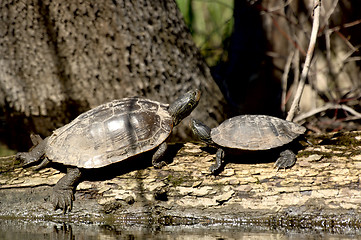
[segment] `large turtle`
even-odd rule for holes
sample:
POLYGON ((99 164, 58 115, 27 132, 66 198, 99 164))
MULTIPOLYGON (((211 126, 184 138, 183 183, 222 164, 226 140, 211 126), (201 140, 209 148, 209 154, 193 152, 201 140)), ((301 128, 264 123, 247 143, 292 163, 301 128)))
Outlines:
POLYGON ((51 200, 55 210, 62 209, 64 213, 71 210, 74 197, 75 186, 79 181, 83 169, 100 168, 129 158, 156 148, 152 158, 152 164, 156 167, 161 167, 164 163, 163 158, 167 148, 166 140, 172 131, 173 127, 180 123, 183 118, 187 117, 198 104, 200 97, 200 90, 193 90, 186 93, 170 105, 161 103, 147 99, 135 98, 128 98, 112 101, 85 112, 68 124, 54 131, 52 135, 43 140, 29 152, 18 153, 17 158, 23 160, 25 166, 43 159, 41 167, 51 161, 63 164, 68 166, 66 175, 57 182, 53 189, 51 200))
MULTIPOLYGON (((218 149, 216 155, 216 163, 209 168, 212 173, 217 173, 222 167, 226 149, 253 151, 264 150, 280 147, 289 143, 305 132, 306 128, 295 123, 274 117, 265 115, 241 115, 226 120, 216 128, 211 129, 200 121, 195 119, 191 119, 191 127, 194 134, 201 140, 206 143, 217 147, 218 149)), ((291 150, 287 149, 281 152, 279 157, 275 163, 276 169, 285 168, 293 166, 296 160, 296 156, 291 150)))

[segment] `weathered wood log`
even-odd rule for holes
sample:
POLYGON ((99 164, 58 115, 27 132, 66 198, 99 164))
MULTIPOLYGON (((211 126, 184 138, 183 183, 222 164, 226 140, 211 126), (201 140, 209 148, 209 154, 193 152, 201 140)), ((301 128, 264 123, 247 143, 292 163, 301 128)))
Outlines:
POLYGON ((79 219, 93 221, 104 221, 108 219, 125 219, 132 217, 143 220, 148 218, 162 224, 188 224, 206 222, 250 223, 264 225, 274 225, 288 227, 332 229, 338 227, 361 228, 361 192, 360 188, 361 166, 361 132, 349 132, 307 137, 316 145, 306 147, 298 153, 297 164, 290 169, 277 171, 273 167, 273 159, 265 159, 261 162, 253 163, 240 155, 228 161, 223 171, 217 176, 210 175, 208 169, 214 160, 214 151, 201 144, 190 143, 173 145, 171 148, 176 155, 171 163, 161 169, 154 169, 146 155, 136 161, 97 171, 90 171, 78 186, 73 211, 63 216, 60 210, 54 212, 48 198, 52 186, 65 174, 53 167, 35 171, 31 168, 24 169, 11 162, 7 165, 2 161, 0 180, 0 218, 11 218, 16 217, 50 219, 79 219))

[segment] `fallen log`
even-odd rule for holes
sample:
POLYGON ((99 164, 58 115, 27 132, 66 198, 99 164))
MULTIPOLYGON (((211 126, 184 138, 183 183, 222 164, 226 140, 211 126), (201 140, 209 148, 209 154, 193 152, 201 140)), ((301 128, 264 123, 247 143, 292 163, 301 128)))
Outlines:
POLYGON ((138 160, 98 171, 89 171, 82 182, 77 187, 73 211, 64 216, 60 210, 53 211, 49 198, 52 186, 64 175, 62 166, 35 171, 33 167, 24 169, 10 157, 1 161, 0 174, 0 218, 19 218, 76 221, 120 221, 132 219, 166 225, 204 223, 230 223, 251 224, 296 228, 319 228, 332 231, 336 228, 361 229, 361 192, 360 188, 361 156, 361 132, 347 132, 322 135, 311 135, 307 137, 315 145, 310 145, 299 151, 296 164, 290 169, 276 171, 273 167, 273 161, 268 159, 253 163, 240 156, 227 162, 223 171, 218 176, 210 175, 208 168, 214 163, 215 151, 199 143, 176 144, 171 146, 174 156, 173 161, 161 169, 155 169, 151 166, 150 158, 146 155, 138 160))

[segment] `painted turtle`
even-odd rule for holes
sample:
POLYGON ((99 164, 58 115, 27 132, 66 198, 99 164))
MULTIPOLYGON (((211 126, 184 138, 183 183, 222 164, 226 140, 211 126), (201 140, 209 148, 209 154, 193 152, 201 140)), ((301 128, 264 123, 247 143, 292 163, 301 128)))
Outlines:
MULTIPOLYGON (((191 127, 194 134, 201 140, 206 143, 217 147, 218 149, 216 155, 216 163, 210 167, 210 171, 214 173, 218 172, 222 166, 226 149, 254 151, 261 150, 265 150, 280 147, 289 143, 305 132, 306 128, 295 123, 274 117, 265 115, 241 115, 226 120, 216 128, 211 129, 200 121, 195 119, 191 119, 191 127)), ((285 168, 293 166, 296 160, 296 156, 291 150, 287 149, 280 153, 280 156, 275 163, 276 169, 285 168)))
POLYGON ((82 169, 88 169, 99 168, 122 161, 131 157, 154 149, 152 165, 159 168, 165 164, 163 160, 167 147, 166 141, 173 128, 192 112, 200 101, 200 90, 193 90, 186 93, 170 105, 161 103, 147 99, 135 98, 126 98, 109 102, 83 113, 71 122, 56 130, 48 137, 35 146, 31 151, 17 154, 17 158, 22 160, 25 166, 37 162, 41 159, 45 159, 38 166, 43 166, 52 161, 68 166, 66 175, 58 181, 53 190, 51 201, 55 209, 62 209, 64 213, 71 210, 74 197, 75 186, 79 181, 82 169))

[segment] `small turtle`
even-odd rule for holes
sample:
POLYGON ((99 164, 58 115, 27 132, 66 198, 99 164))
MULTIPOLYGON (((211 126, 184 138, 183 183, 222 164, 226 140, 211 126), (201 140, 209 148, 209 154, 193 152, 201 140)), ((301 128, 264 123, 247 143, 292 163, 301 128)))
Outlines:
POLYGON ((22 160, 25 166, 43 159, 39 166, 43 166, 52 161, 68 166, 66 175, 57 182, 53 189, 51 200, 55 210, 62 209, 64 213, 71 210, 74 198, 75 186, 79 181, 83 169, 99 168, 122 161, 131 157, 154 149, 152 160, 153 166, 159 168, 165 164, 163 160, 167 147, 166 141, 174 126, 178 124, 194 110, 200 99, 200 90, 193 90, 186 93, 170 105, 146 99, 136 98, 128 98, 112 101, 85 112, 68 124, 54 131, 52 135, 43 140, 30 151, 17 154, 17 158, 22 160))
MULTIPOLYGON (((218 149, 216 155, 216 163, 210 167, 210 170, 213 174, 218 172, 222 166, 223 161, 226 149, 234 149, 251 151, 264 150, 280 147, 289 143, 305 132, 306 128, 295 123, 270 116, 264 115, 241 115, 226 120, 216 128, 211 129, 207 126, 198 120, 194 119, 191 120, 191 127, 194 134, 201 140, 206 143, 217 147, 218 149)), ((290 150, 286 149, 280 153, 280 156, 275 163, 277 170, 280 168, 285 168, 293 166, 296 160, 296 155, 290 150)))

